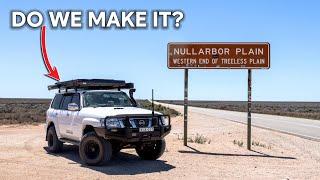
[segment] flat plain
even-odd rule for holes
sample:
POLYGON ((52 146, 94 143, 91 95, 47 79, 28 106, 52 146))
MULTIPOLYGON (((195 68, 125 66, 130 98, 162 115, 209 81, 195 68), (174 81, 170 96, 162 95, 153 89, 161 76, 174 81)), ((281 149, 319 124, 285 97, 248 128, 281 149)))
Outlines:
MULTIPOLYGON (((189 111, 189 127, 188 146, 183 146, 183 116, 172 117, 172 132, 166 137, 167 145, 165 153, 159 160, 153 161, 140 160, 133 149, 125 149, 106 166, 90 166, 82 165, 78 153, 78 147, 65 144, 63 153, 51 154, 46 151, 45 131, 43 122, 35 125, 21 124, 10 124, 0 126, 0 179, 117 179, 240 179, 319 179, 320 173, 320 143, 302 138, 254 127, 252 129, 253 134, 252 151, 246 150, 246 125, 200 113, 189 111)), ((182 108, 170 107, 182 113, 182 108)))

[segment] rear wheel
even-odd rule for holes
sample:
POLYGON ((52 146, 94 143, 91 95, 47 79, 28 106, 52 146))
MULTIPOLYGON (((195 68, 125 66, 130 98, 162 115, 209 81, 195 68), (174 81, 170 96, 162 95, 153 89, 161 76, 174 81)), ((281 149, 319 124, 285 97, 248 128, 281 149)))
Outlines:
POLYGON ((136 151, 140 158, 147 160, 155 160, 162 156, 163 152, 164 153, 166 145, 165 140, 156 140, 158 141, 154 141, 146 143, 141 144, 136 147, 136 151))
POLYGON ((57 136, 56 131, 54 126, 50 126, 52 127, 49 127, 47 134, 48 150, 49 152, 53 153, 57 153, 62 151, 63 146, 63 142, 60 141, 57 136))
POLYGON ((110 161, 112 154, 112 147, 110 142, 102 138, 97 136, 94 132, 90 132, 86 134, 85 134, 82 139, 80 144, 79 151, 80 157, 85 164, 92 165, 100 165, 109 161, 110 161))

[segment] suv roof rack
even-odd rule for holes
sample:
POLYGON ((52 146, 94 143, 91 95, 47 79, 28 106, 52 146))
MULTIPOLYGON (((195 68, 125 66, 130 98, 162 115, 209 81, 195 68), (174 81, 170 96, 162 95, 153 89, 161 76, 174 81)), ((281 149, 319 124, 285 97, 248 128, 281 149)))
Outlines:
POLYGON ((48 88, 48 90, 59 89, 59 92, 61 89, 65 89, 66 91, 69 89, 79 90, 77 89, 85 90, 101 90, 116 89, 120 90, 121 89, 130 89, 134 88, 134 84, 132 83, 126 83, 126 82, 122 80, 104 79, 75 79, 77 80, 72 80, 68 81, 58 82, 53 85, 49 85, 48 88))

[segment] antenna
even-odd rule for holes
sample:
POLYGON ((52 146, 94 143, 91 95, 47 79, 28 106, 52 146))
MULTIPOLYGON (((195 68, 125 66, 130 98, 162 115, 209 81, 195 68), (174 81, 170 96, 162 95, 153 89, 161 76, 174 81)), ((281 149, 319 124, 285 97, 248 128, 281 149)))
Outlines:
POLYGON ((152 116, 154 116, 154 89, 152 89, 152 116))

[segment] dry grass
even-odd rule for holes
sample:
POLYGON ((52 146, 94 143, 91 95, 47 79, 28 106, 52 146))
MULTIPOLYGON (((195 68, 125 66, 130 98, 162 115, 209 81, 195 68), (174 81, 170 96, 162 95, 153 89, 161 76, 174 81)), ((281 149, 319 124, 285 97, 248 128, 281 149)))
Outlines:
POLYGON ((254 146, 263 147, 264 148, 271 149, 271 145, 267 145, 258 141, 255 141, 253 139, 251 144, 254 146))
MULTIPOLYGON (((156 111, 160 112, 166 115, 170 115, 172 117, 180 116, 181 114, 181 113, 175 110, 161 105, 155 104, 154 105, 155 112, 156 111)), ((152 103, 150 101, 146 100, 138 100, 138 103, 140 107, 145 108, 151 110, 152 110, 152 103)))
POLYGON ((238 147, 243 147, 244 144, 242 140, 241 141, 239 140, 233 140, 233 144, 236 145, 240 146, 238 147))
MULTIPOLYGON (((212 141, 203 135, 197 133, 195 136, 188 137, 187 142, 201 144, 207 144, 205 143, 209 144, 212 143, 210 142, 212 141)), ((182 135, 181 139, 179 135, 178 136, 178 140, 184 140, 184 138, 182 135)))
POLYGON ((0 99, 0 124, 36 124, 45 122, 45 116, 46 110, 47 110, 51 100, 49 99, 0 99))

